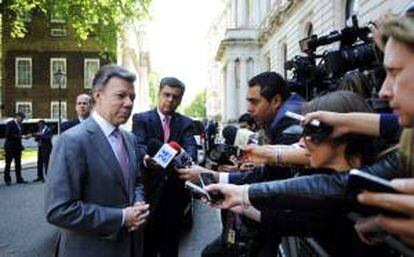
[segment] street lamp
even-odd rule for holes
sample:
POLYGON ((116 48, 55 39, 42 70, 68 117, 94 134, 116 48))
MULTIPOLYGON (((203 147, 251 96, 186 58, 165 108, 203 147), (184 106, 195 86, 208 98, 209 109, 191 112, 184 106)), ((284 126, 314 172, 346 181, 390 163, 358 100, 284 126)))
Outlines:
POLYGON ((54 73, 55 82, 56 80, 58 83, 58 134, 60 134, 61 128, 61 117, 62 119, 61 110, 61 87, 63 82, 63 78, 65 75, 60 68, 59 68, 56 73, 54 73))

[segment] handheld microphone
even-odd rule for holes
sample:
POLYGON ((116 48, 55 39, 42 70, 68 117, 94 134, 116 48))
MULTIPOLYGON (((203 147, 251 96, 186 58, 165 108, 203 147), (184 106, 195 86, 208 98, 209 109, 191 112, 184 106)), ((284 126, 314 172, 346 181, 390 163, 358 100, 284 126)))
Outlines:
POLYGON ((175 169, 185 168, 191 166, 193 163, 192 157, 176 142, 175 141, 171 141, 170 143, 169 141, 169 145, 179 153, 173 158, 173 165, 175 169))
POLYGON ((229 126, 224 127, 222 133, 222 135, 225 140, 225 144, 230 145, 242 147, 248 146, 246 145, 250 144, 258 144, 258 138, 257 134, 247 129, 243 128, 238 128, 232 125, 227 125, 229 126))
POLYGON ((172 161, 174 157, 178 152, 178 151, 168 144, 162 144, 160 140, 155 139, 151 139, 148 144, 148 155, 152 157, 155 162, 165 169, 172 161))

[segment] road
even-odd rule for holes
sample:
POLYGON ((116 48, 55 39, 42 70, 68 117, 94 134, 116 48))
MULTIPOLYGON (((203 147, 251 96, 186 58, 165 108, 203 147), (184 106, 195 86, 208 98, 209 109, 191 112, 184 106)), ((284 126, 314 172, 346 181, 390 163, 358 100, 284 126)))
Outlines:
MULTIPOLYGON (((1 177, 0 188, 0 257, 52 257, 54 253, 54 245, 57 232, 56 228, 46 222, 43 209, 44 187, 44 183, 13 184, 9 187, 6 187, 2 178, 3 173, 0 173, 1 177)), ((200 256, 200 252, 206 244, 214 239, 220 232, 220 226, 219 215, 217 211, 196 202, 195 204, 194 223, 192 230, 183 236, 180 245, 180 257, 193 257, 200 256)), ((36 169, 23 170, 23 177, 28 181, 32 181, 36 175, 36 169)), ((11 175, 14 183, 14 174, 11 175)))

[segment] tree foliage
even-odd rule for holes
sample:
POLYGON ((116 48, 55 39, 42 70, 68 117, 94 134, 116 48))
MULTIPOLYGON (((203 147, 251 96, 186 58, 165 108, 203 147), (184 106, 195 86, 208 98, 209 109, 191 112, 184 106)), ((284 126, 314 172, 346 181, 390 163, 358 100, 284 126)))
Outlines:
POLYGON ((203 91, 198 93, 190 104, 186 107, 184 109, 183 113, 189 116, 199 118, 205 118, 206 116, 206 95, 205 91, 203 91))
POLYGON ((81 44, 85 40, 91 35, 95 36, 97 40, 107 47, 106 51, 115 51, 109 47, 113 47, 114 35, 121 32, 123 25, 148 17, 148 8, 152 0, 4 0, 1 6, 1 11, 4 16, 9 22, 11 37, 16 38, 23 38, 27 33, 27 19, 31 13, 38 11, 48 18, 53 14, 57 15, 65 20, 73 29, 74 34, 81 44))

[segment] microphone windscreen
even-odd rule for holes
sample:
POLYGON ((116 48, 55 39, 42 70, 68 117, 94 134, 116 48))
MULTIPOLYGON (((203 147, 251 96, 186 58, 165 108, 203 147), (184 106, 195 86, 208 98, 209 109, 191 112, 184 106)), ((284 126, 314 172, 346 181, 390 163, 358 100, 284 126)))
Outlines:
POLYGON ((177 142, 173 141, 169 142, 168 144, 173 148, 179 153, 181 152, 182 148, 177 142))
POLYGON ((237 133, 238 128, 232 125, 227 125, 229 126, 224 127, 222 131, 222 135, 225 140, 225 144, 230 145, 234 145, 235 140, 237 133))
POLYGON ((163 144, 160 140, 153 138, 149 140, 147 147, 148 151, 148 155, 152 157, 154 157, 157 152, 159 151, 163 144))

